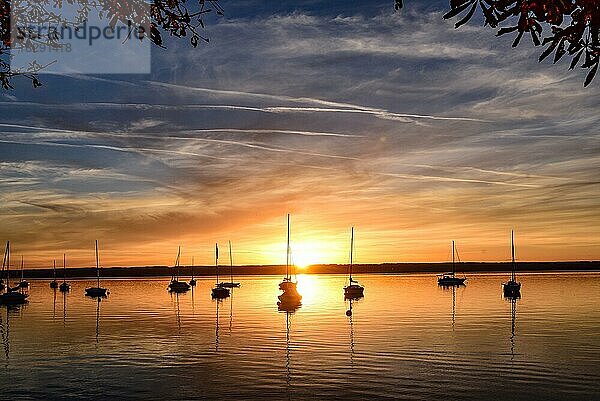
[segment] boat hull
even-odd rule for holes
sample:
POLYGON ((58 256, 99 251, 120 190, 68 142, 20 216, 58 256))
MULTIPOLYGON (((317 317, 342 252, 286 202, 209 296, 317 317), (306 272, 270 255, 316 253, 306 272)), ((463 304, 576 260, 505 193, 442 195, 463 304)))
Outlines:
POLYGON ((189 282, 189 286, 196 286, 197 283, 195 279, 191 279, 189 282))
POLYGON ((511 281, 502 284, 503 286, 503 292, 506 297, 511 297, 520 296, 521 283, 517 282, 511 280, 511 281))
POLYGON ((236 288, 240 287, 240 283, 238 282, 222 282, 218 284, 219 287, 226 288, 236 288))
POLYGON ((6 292, 8 293, 0 294, 0 303, 3 304, 22 304, 26 302, 29 295, 18 292, 6 292))
POLYGON ((108 292, 106 288, 97 287, 94 287, 90 288, 86 288, 85 290, 86 296, 95 297, 104 297, 106 296, 108 292))
POLYGON ((361 286, 356 284, 353 284, 348 286, 344 287, 344 295, 346 299, 352 299, 364 297, 364 287, 361 286))
POLYGON ((29 288, 29 282, 28 282, 24 280, 25 281, 22 281, 17 284, 18 288, 24 288, 22 289, 29 288))
POLYGON ((191 288, 189 284, 185 282, 175 281, 171 281, 168 287, 169 292, 182 293, 187 291, 191 288))
POLYGON ((438 285, 441 286, 461 286, 465 284, 466 278, 461 278, 444 276, 439 278, 438 279, 438 285))
POLYGON ((51 282, 50 283, 50 288, 55 289, 57 289, 59 285, 58 286, 58 282, 54 281, 53 281, 51 282))
POLYGON ((62 292, 66 292, 70 291, 70 285, 67 283, 61 283, 59 287, 59 290, 62 292))
POLYGON ((297 291, 293 290, 287 290, 282 294, 278 296, 279 301, 285 303, 301 302, 302 297, 297 291))
POLYGON ((297 286, 297 283, 290 280, 283 280, 279 285, 279 289, 283 291, 294 290, 296 290, 297 286))
POLYGON ((214 288, 213 287, 211 294, 212 298, 217 299, 221 299, 226 298, 230 296, 230 292, 229 289, 222 287, 218 286, 214 288))

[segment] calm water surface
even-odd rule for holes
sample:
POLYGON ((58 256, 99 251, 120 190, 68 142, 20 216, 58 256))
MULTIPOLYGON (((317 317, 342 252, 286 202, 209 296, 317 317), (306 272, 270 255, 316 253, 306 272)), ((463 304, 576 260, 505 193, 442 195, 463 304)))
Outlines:
POLYGON ((467 287, 446 290, 438 288, 434 275, 383 275, 357 276, 366 287, 364 299, 352 303, 353 317, 345 316, 349 305, 343 298, 344 275, 299 275, 303 304, 295 313, 277 312, 278 277, 239 277, 243 285, 230 298, 218 303, 210 298, 211 279, 200 279, 194 291, 177 297, 166 292, 167 280, 105 280, 111 295, 99 303, 82 295, 91 282, 75 281, 68 296, 50 289, 46 280, 32 282, 30 302, 19 308, 0 308, 2 351, 0 358, 0 399, 104 398, 125 399, 400 399, 526 399, 600 399, 600 274, 520 274, 523 285, 522 298, 515 302, 502 298, 500 284, 506 275, 470 275, 467 287))

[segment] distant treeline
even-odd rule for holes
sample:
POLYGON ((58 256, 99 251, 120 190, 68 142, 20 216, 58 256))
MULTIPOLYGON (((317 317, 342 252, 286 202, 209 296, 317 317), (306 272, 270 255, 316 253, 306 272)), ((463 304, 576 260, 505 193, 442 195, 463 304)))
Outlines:
MULTIPOLYGON (((384 263, 382 264, 358 264, 353 266, 353 273, 360 274, 438 273, 451 271, 451 263, 384 263)), ((600 271, 600 261, 579 261, 577 262, 518 262, 518 271, 527 272, 556 271, 600 271)), ((142 267, 118 267, 102 268, 101 277, 142 277, 171 276, 173 272, 173 267, 165 266, 144 266, 142 267)), ((465 262, 456 264, 457 273, 480 272, 509 272, 512 265, 508 262, 492 263, 488 262, 465 262)), ((233 272, 235 276, 250 275, 285 275, 285 266, 279 265, 265 265, 263 266, 233 266, 233 272)), ((343 274, 347 273, 348 266, 335 264, 318 264, 298 271, 299 273, 318 274, 343 274)), ((84 278, 97 276, 95 268, 67 268, 66 273, 68 278, 84 278)), ((52 278, 52 269, 29 269, 25 271, 25 278, 52 278)), ((200 276, 212 276, 216 273, 214 266, 195 266, 193 275, 200 276)), ((180 276, 191 276, 191 266, 180 267, 180 276)), ((220 273, 225 279, 229 274, 229 266, 221 266, 220 273)), ((21 271, 12 269, 11 276, 16 278, 21 276, 21 271)), ((62 279, 63 273, 62 269, 57 269, 57 279, 62 279)))

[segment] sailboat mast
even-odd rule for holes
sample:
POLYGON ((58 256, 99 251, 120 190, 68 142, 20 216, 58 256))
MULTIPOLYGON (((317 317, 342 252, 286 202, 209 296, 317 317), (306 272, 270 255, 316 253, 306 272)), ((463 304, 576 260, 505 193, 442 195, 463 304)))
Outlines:
POLYGON ((231 242, 229 239, 229 248, 230 266, 230 282, 233 283, 233 270, 232 253, 232 249, 231 242))
POLYGON ((54 258, 53 263, 53 280, 56 281, 56 261, 54 258))
POLYGON ((515 264, 516 266, 515 257, 514 237, 514 230, 511 230, 511 246, 512 266, 512 272, 511 277, 512 281, 515 281, 515 264))
POLYGON ((9 280, 9 275, 10 255, 10 241, 7 241, 4 255, 3 266, 2 265, 3 270, 6 269, 6 290, 8 293, 9 287, 10 289, 9 280))
POLYGON ((7 292, 8 292, 10 287, 9 282, 10 276, 9 272, 10 264, 10 241, 7 241, 7 255, 6 274, 7 281, 6 284, 7 292))
POLYGON ((63 283, 67 282, 66 281, 66 254, 63 254, 63 283))
POLYGON ((349 276, 349 280, 350 280, 349 284, 352 285, 352 277, 353 257, 354 237, 354 227, 352 227, 351 230, 351 242, 350 257, 349 276))
POLYGON ((287 238, 286 259, 286 278, 290 280, 289 269, 290 249, 290 214, 288 214, 287 217, 287 238))
POLYGON ((456 242, 452 241, 452 276, 456 275, 455 274, 455 243, 456 242))
POLYGON ((21 255, 21 281, 25 280, 24 279, 24 257, 25 256, 21 255))
POLYGON ((99 255, 98 244, 98 240, 95 240, 95 244, 96 260, 97 278, 97 288, 100 288, 100 284, 99 265, 99 255))
POLYGON ((194 278, 194 256, 192 256, 191 265, 192 281, 194 278))
MULTIPOLYGON (((0 274, 0 283, 2 283, 2 278, 3 276, 6 263, 8 248, 8 240, 6 245, 3 259, 2 270, 0 274)), ((7 278, 7 284, 8 282, 8 276, 7 278)), ((8 285, 7 286, 8 288, 8 285)))
POLYGON ((216 243, 215 246, 215 259, 216 277, 216 282, 218 285, 219 281, 219 277, 218 260, 218 256, 219 258, 218 251, 218 243, 216 243))

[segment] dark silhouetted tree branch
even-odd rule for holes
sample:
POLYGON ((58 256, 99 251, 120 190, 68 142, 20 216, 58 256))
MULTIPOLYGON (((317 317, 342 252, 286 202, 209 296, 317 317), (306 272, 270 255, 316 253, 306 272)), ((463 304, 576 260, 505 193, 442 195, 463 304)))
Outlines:
MULTIPOLYGON (((457 18, 455 25, 456 29, 469 21, 478 9, 482 12, 485 25, 498 30, 497 36, 514 33, 515 37, 512 46, 517 47, 525 33, 529 35, 534 45, 545 47, 539 58, 540 62, 554 53, 553 64, 565 56, 571 58, 569 70, 578 66, 588 70, 583 86, 588 86, 592 81, 597 71, 600 60, 600 0, 450 0, 450 11, 443 15, 445 19, 457 18)), ((402 7, 401 0, 396 0, 396 7, 402 7)))

